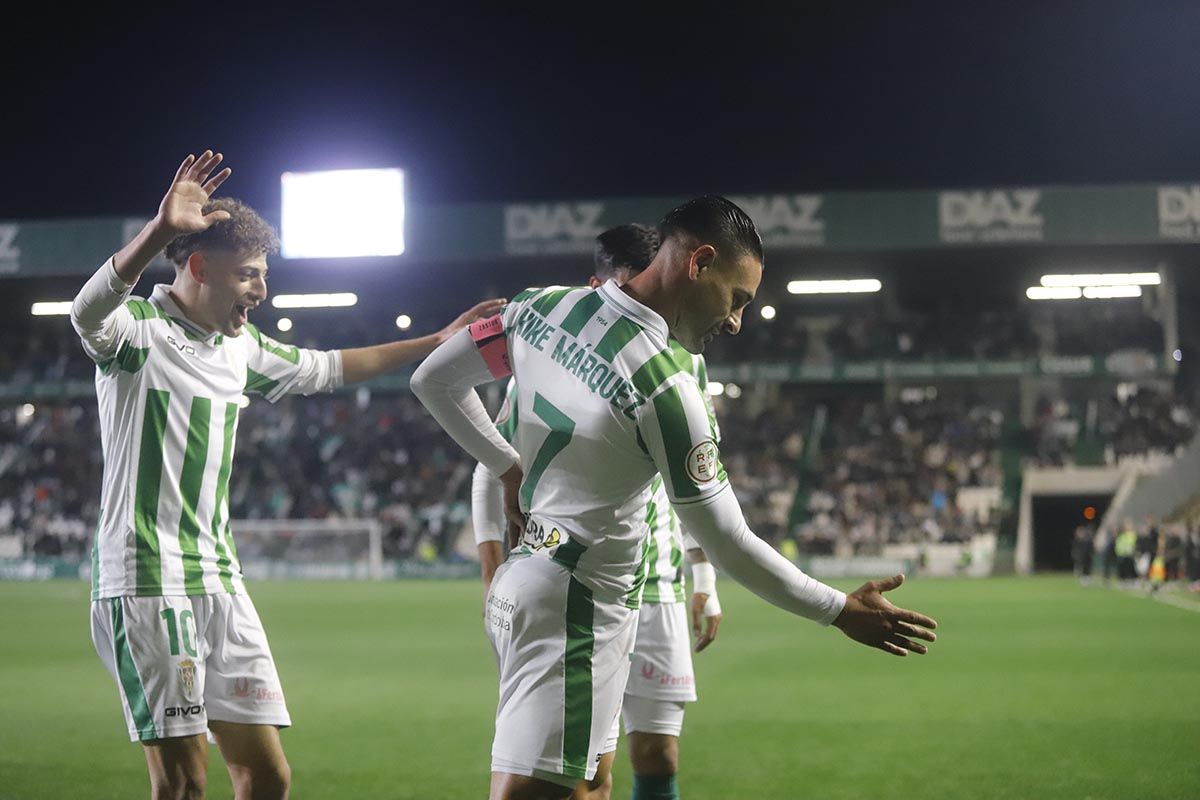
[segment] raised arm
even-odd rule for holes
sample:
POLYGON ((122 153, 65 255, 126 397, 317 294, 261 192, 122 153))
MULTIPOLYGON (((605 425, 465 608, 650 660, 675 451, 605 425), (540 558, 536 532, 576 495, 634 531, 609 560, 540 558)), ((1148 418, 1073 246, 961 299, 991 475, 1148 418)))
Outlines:
POLYGON ((154 257, 174 238, 181 234, 203 230, 229 217, 228 212, 220 211, 204 214, 203 205, 232 172, 227 168, 210 175, 222 159, 221 155, 206 150, 199 159, 191 155, 184 159, 161 202, 157 215, 127 244, 109 259, 84 285, 72 304, 71 321, 90 356, 98 361, 113 355, 122 337, 122 325, 129 323, 116 314, 130 294, 134 285, 154 257))

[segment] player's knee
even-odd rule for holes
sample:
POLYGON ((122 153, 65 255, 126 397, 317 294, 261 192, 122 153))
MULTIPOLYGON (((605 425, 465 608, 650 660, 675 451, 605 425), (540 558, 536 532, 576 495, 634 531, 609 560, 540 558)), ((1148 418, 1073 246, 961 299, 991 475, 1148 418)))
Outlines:
POLYGON ((286 798, 290 790, 292 777, 291 768, 286 760, 282 760, 258 766, 251 769, 241 769, 235 773, 231 770, 235 791, 235 795, 238 800, 272 800, 286 798))
POLYGON ((207 776, 204 771, 196 772, 181 770, 172 774, 159 773, 151 776, 151 794, 152 800, 201 800, 205 797, 207 776))
POLYGON ((663 776, 677 774, 679 753, 677 737, 663 734, 637 734, 630 737, 631 745, 631 761, 635 774, 663 776))
POLYGON ((572 796, 573 800, 610 800, 612 792, 613 782, 612 773, 608 772, 598 780, 590 782, 581 782, 572 796))

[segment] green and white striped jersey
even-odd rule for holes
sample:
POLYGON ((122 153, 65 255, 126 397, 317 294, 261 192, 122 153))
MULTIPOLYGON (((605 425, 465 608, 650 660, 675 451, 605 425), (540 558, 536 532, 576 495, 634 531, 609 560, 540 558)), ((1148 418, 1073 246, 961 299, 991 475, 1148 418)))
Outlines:
MULTIPOLYGON (((648 532, 643 542, 641 561, 635 583, 641 586, 640 597, 634 596, 627 598, 633 605, 642 602, 653 604, 684 602, 686 598, 685 573, 683 567, 685 547, 682 528, 667 496, 661 476, 656 476, 652 482, 644 517, 648 532)), ((716 440, 719 444, 719 428, 707 389, 707 372, 703 356, 689 353, 672 338, 667 346, 680 368, 695 376, 708 412, 716 440)), ((512 443, 519 415, 514 412, 518 403, 515 381, 510 378, 507 383, 504 403, 496 419, 496 425, 506 440, 512 443)))
POLYGON ((97 364, 96 378, 104 467, 100 518, 93 548, 92 598, 243 593, 241 569, 229 527, 229 481, 241 396, 252 391, 274 402, 286 393, 310 393, 332 389, 341 383, 341 353, 306 350, 277 343, 248 322, 243 333, 233 338, 203 331, 188 320, 163 285, 156 285, 149 299, 129 298, 132 289, 119 280, 110 259, 87 283, 73 302, 72 320, 88 354, 97 364))
POLYGON ((553 287, 523 291, 504 309, 503 322, 515 384, 507 412, 496 421, 520 455, 526 473, 520 492, 521 505, 531 521, 515 557, 546 549, 594 590, 623 597, 630 607, 637 607, 644 595, 648 601, 671 602, 682 599, 682 548, 671 504, 702 503, 729 485, 718 456, 716 422, 701 383, 701 363, 669 339, 667 324, 656 312, 638 303, 611 281, 598 289, 553 287), (654 586, 643 595, 643 587, 653 576, 654 586))

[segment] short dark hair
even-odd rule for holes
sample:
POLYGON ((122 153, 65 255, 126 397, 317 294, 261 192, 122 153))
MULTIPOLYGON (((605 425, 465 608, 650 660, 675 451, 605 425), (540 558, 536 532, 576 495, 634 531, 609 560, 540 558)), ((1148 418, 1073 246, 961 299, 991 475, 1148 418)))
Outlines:
POLYGON ((673 209, 664 216, 658 227, 660 238, 665 242, 669 237, 680 234, 693 237, 722 249, 727 248, 756 257, 759 261, 763 261, 763 249, 761 237, 749 215, 733 202, 719 195, 705 195, 693 199, 673 209))
POLYGON ((615 277, 616 271, 623 268, 631 270, 635 274, 648 267, 658 250, 660 243, 659 234, 653 227, 637 223, 617 226, 606 230, 597 236, 594 251, 594 272, 596 277, 606 280, 615 277))
POLYGON ((183 266, 192 253, 201 250, 223 250, 245 255, 273 255, 279 251, 279 239, 275 229, 249 205, 237 199, 226 197, 208 201, 204 206, 202 212, 224 211, 230 214, 230 219, 216 223, 205 230, 178 236, 167 245, 165 253, 167 258, 178 266, 183 266))

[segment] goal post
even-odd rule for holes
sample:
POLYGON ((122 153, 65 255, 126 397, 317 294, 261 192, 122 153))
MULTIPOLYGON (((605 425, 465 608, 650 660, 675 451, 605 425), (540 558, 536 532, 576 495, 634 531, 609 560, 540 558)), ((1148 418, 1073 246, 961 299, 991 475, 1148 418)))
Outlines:
POLYGON ((231 520, 231 529, 243 573, 253 580, 284 578, 362 580, 380 580, 384 578, 381 523, 373 519, 338 519, 277 519, 231 520))

